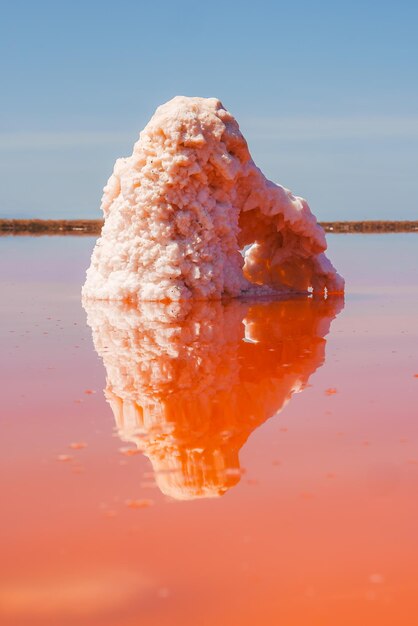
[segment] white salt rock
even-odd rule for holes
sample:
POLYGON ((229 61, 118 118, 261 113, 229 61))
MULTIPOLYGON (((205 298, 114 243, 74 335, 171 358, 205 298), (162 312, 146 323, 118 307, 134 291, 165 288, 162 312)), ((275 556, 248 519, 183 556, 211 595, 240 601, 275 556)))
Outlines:
POLYGON ((132 156, 116 160, 113 173, 104 189, 102 201, 105 223, 94 250, 83 291, 84 297, 104 300, 147 301, 201 299, 313 291, 343 292, 344 282, 325 255, 326 244, 324 232, 317 222, 305 200, 292 194, 289 190, 266 179, 252 160, 245 140, 236 121, 217 99, 178 96, 158 108, 135 145, 132 156))

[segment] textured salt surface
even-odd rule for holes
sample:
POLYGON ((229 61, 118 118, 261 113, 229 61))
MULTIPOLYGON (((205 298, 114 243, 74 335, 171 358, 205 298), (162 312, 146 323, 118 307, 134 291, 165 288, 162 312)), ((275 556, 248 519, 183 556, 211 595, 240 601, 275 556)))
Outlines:
POLYGON ((266 179, 252 160, 245 140, 234 118, 217 99, 177 97, 159 108, 140 136, 130 157, 118 159, 104 192, 102 203, 105 221, 101 236, 95 247, 83 292, 84 297, 109 300, 145 301, 197 299, 214 299, 246 295, 315 291, 342 292, 345 282, 336 272, 324 253, 326 246, 325 236, 305 200, 266 179))
POLYGON ((331 297, 327 299, 305 298, 271 302, 246 303, 236 299, 227 303, 211 302, 143 303, 137 307, 125 303, 88 301, 84 303, 96 350, 103 360, 106 371, 106 396, 113 410, 119 435, 124 442, 132 442, 150 458, 157 483, 163 493, 178 499, 219 496, 240 480, 239 451, 253 430, 284 407, 294 393, 303 389, 312 373, 324 362, 325 338, 331 322, 343 305, 343 297, 331 297))

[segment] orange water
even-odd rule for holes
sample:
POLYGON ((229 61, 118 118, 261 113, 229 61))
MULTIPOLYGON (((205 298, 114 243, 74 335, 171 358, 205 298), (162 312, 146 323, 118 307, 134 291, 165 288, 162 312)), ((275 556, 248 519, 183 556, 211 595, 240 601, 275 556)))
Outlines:
POLYGON ((2 295, 0 368, 2 393, 0 451, 2 504, 0 522, 0 625, 85 626, 187 625, 253 626, 412 625, 418 623, 418 325, 418 237, 414 235, 331 236, 330 256, 349 282, 344 307, 341 299, 200 305, 178 311, 150 309, 139 311, 109 306, 87 307, 89 326, 78 293, 94 240, 73 238, 3 239, 0 283, 2 295))

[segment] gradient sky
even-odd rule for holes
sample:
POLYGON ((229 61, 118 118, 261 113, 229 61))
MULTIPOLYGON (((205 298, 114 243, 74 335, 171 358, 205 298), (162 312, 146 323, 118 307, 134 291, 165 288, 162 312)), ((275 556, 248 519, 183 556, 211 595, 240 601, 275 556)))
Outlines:
POLYGON ((87 0, 69 2, 0 0, 1 15, 0 26, 1 105, 0 127, 0 216, 23 217, 99 217, 101 190, 111 172, 115 157, 130 155, 134 141, 157 106, 177 94, 219 97, 237 118, 255 160, 267 176, 306 197, 319 219, 416 219, 418 215, 418 4, 412 1, 288 2, 205 2, 178 0, 172 2, 87 0))

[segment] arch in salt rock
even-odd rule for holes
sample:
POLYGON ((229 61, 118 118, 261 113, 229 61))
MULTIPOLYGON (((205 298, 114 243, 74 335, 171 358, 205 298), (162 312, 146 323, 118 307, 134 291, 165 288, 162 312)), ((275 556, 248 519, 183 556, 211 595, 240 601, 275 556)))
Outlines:
POLYGON ((344 282, 325 255, 325 236, 305 200, 267 179, 252 161, 247 145, 236 121, 217 99, 177 97, 158 108, 134 147, 132 157, 117 159, 113 173, 104 189, 102 204, 105 220, 103 230, 94 250, 83 291, 84 297, 109 300, 144 301, 199 299, 215 299, 248 295, 301 292, 342 292, 344 282))
POLYGON ((114 415, 118 434, 123 441, 135 444, 151 461, 157 484, 163 493, 179 500, 221 496, 239 481, 241 474, 239 452, 251 433, 269 418, 281 411, 294 393, 303 390, 312 374, 325 360, 325 337, 332 321, 344 305, 342 296, 326 298, 295 298, 278 301, 243 302, 239 300, 203 302, 192 301, 171 303, 142 302, 138 307, 127 303, 86 300, 84 304, 96 351, 103 360, 106 372, 106 396, 114 415))

